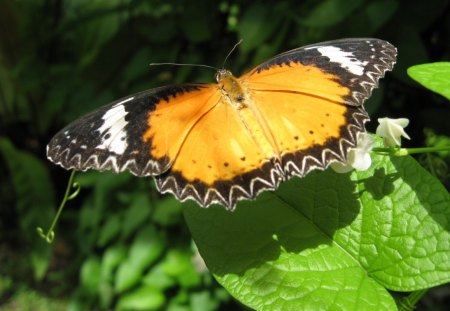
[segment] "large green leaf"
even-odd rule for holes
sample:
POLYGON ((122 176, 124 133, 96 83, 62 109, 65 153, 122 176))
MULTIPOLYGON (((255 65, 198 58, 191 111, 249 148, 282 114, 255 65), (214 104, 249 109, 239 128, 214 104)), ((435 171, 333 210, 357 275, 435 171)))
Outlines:
POLYGON ((450 62, 435 62, 437 63, 422 64, 413 66, 408 68, 407 72, 409 76, 427 88, 445 97, 450 100, 450 62))
POLYGON ((450 281, 450 246, 449 242, 450 199, 448 193, 441 184, 410 157, 394 158, 376 156, 371 169, 366 172, 357 172, 342 175, 329 171, 314 173, 302 179, 295 179, 285 183, 274 193, 264 193, 255 202, 241 202, 233 214, 220 207, 202 209, 192 204, 185 207, 184 214, 197 246, 209 269, 220 283, 235 297, 245 304, 256 309, 339 309, 396 310, 395 302, 387 290, 414 291, 450 281))

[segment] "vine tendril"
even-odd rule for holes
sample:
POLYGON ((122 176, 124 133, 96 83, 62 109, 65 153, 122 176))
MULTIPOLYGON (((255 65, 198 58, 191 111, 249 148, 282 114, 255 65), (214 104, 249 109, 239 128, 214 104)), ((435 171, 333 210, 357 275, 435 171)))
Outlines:
POLYGON ((78 195, 80 191, 80 185, 76 182, 73 181, 76 171, 72 170, 65 193, 65 194, 56 214, 50 227, 47 233, 44 233, 44 230, 40 227, 36 228, 38 235, 43 238, 49 244, 53 242, 55 236, 54 229, 58 221, 64 207, 67 201, 74 199, 78 195), (70 192, 72 188, 76 189, 71 193, 70 192))

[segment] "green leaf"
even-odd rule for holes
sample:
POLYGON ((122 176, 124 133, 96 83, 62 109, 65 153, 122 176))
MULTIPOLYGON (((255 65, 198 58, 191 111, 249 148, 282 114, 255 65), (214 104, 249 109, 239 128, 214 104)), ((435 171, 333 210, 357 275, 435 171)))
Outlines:
POLYGON ((109 281, 112 279, 114 270, 119 264, 125 260, 127 253, 127 249, 122 245, 116 245, 108 248, 105 252, 102 258, 101 267, 101 276, 102 280, 109 281))
POLYGON ((158 310, 164 305, 166 300, 164 294, 159 290, 149 286, 144 286, 146 287, 141 287, 129 293, 127 293, 121 296, 117 304, 117 308, 120 310, 158 310))
MULTIPOLYGON (((176 15, 172 14, 171 15, 167 15, 159 19, 154 20, 155 22, 152 27, 148 27, 149 22, 150 22, 148 17, 137 20, 137 30, 147 39, 154 44, 161 44, 169 42, 174 39, 177 34, 177 20, 176 15)), ((207 34, 203 33, 200 37, 207 36, 207 34)), ((193 27, 198 27, 197 25, 193 27)))
POLYGON ((77 178, 82 188, 92 186, 94 187, 94 193, 84 203, 80 213, 79 222, 79 229, 85 238, 83 240, 84 246, 92 247, 97 245, 98 234, 102 228, 101 224, 107 215, 105 211, 111 205, 115 204, 114 198, 116 198, 116 190, 129 182, 131 175, 127 173, 118 174, 114 174, 110 172, 106 172, 102 173, 86 173, 80 174, 77 178))
POLYGON ((369 3, 365 8, 365 22, 364 26, 371 32, 369 33, 374 33, 378 31, 393 15, 397 10, 399 5, 398 2, 389 0, 379 0, 369 3))
POLYGON ((96 257, 88 257, 81 267, 80 276, 81 285, 85 293, 86 293, 92 296, 96 295, 98 290, 101 274, 101 269, 100 260, 96 257))
POLYGON ((145 285, 151 286, 158 289, 163 290, 175 285, 175 279, 166 274, 164 270, 162 264, 157 264, 143 277, 142 282, 145 285))
POLYGON ((165 249, 166 243, 165 239, 152 225, 148 225, 148 226, 141 228, 134 240, 129 252, 128 259, 135 266, 143 271, 144 269, 148 268, 151 264, 155 262, 165 249))
POLYGON ((0 137, 0 153, 8 166, 17 199, 17 210, 19 222, 24 235, 29 242, 27 246, 30 247, 30 257, 35 279, 43 279, 50 263, 52 247, 47 244, 36 232, 36 227, 41 227, 45 228, 49 227, 53 218, 55 210, 54 192, 51 180, 45 165, 38 158, 27 152, 16 149, 10 141, 6 138, 0 137))
POLYGON ((144 271, 161 255, 165 248, 166 243, 164 237, 159 233, 150 225, 149 225, 140 229, 131 246, 126 260, 120 264, 116 275, 115 286, 115 292, 122 292, 130 288, 135 285, 140 281, 144 271))
POLYGON ((101 280, 99 284, 98 293, 100 299, 100 303, 102 310, 106 310, 111 308, 110 307, 113 301, 114 297, 114 289, 112 283, 106 282, 102 280, 101 280))
POLYGON ((211 295, 212 294, 208 291, 201 291, 203 292, 192 293, 190 296, 190 300, 191 310, 213 311, 218 309, 220 301, 215 297, 211 295))
POLYGON ((276 31, 282 18, 282 15, 273 14, 283 3, 279 3, 278 5, 274 6, 260 4, 258 3, 250 6, 245 12, 237 26, 239 36, 243 41, 239 48, 245 53, 249 52, 258 47, 276 31), (267 23, 268 19, 270 19, 270 23, 267 23))
POLYGON ((432 63, 416 65, 408 68, 407 72, 409 76, 418 82, 425 87, 445 97, 450 100, 450 62, 435 62, 437 63, 432 63))
POLYGON ((129 289, 135 285, 139 282, 142 276, 142 270, 134 265, 133 263, 127 260, 120 264, 115 277, 114 289, 116 293, 121 293, 129 289))
POLYGON ((78 44, 79 53, 85 57, 80 62, 85 65, 94 61, 99 50, 110 40, 115 36, 120 29, 121 25, 126 22, 130 15, 126 12, 120 9, 120 5, 125 1, 117 0, 98 0, 96 1, 88 1, 82 4, 82 1, 70 2, 66 9, 71 11, 73 16, 68 16, 77 19, 72 22, 80 24, 72 32, 76 37, 78 44))
POLYGON ((135 195, 132 202, 130 207, 126 211, 122 226, 122 234, 124 238, 127 238, 145 222, 149 220, 151 209, 151 205, 147 194, 143 193, 140 193, 135 195))
POLYGON ((366 1, 363 0, 325 0, 313 8, 305 18, 300 19, 301 23, 306 26, 317 27, 328 27, 336 24, 342 21, 348 17, 366 1))
POLYGON ((199 5, 191 6, 184 6, 184 14, 182 14, 180 18, 181 26, 181 30, 186 38, 191 42, 196 43, 206 41, 210 39, 212 35, 213 25, 212 21, 214 17, 213 13, 215 12, 211 4, 215 4, 212 2, 204 2, 199 5))
POLYGON ((163 226, 173 225, 174 224, 180 223, 182 218, 181 209, 182 204, 174 197, 167 197, 160 201, 155 206, 155 210, 153 214, 152 218, 154 222, 163 226))
POLYGON ((117 237, 122 227, 122 219, 121 214, 115 214, 117 215, 113 215, 107 218, 106 223, 102 226, 100 231, 100 235, 97 241, 97 246, 102 247, 103 247, 113 239, 117 237))
POLYGON ((201 278, 200 274, 196 271, 191 259, 192 255, 190 251, 183 251, 179 249, 173 249, 168 252, 162 265, 163 271, 168 275, 174 278, 179 282, 181 286, 186 287, 191 287, 198 286, 201 282, 201 278))
POLYGON ((101 273, 99 287, 98 291, 100 298, 100 303, 103 309, 109 309, 113 301, 114 297, 114 273, 116 268, 119 264, 125 260, 127 253, 127 249, 122 245, 115 245, 106 249, 101 261, 101 273))
POLYGON ((231 213, 218 206, 207 209, 198 208, 195 204, 187 205, 184 211, 186 220, 197 246, 209 269, 220 283, 235 297, 248 306, 257 309, 360 309, 363 305, 365 310, 396 310, 395 302, 386 289, 402 291, 411 291, 441 284, 450 281, 450 246, 449 242, 450 200, 448 193, 440 183, 410 157, 392 158, 374 155, 372 168, 366 172, 357 172, 342 175, 329 171, 313 173, 302 179, 296 178, 283 184, 276 193, 264 193, 254 202, 240 202, 235 212, 231 213))

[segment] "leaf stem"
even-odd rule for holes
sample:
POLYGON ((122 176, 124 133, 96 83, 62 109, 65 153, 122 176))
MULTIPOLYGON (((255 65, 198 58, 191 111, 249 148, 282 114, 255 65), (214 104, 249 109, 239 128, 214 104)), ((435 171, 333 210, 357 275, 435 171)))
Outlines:
POLYGON ((73 181, 76 171, 72 170, 65 193, 65 194, 56 214, 50 227, 46 234, 40 226, 36 228, 38 234, 49 244, 53 242, 55 235, 54 230, 53 230, 57 223, 64 207, 67 201, 74 199, 78 195, 80 191, 80 185, 76 182, 73 181), (70 192, 71 188, 75 188, 74 192, 71 195, 70 192))
POLYGON ((436 147, 432 147, 412 148, 385 148, 377 147, 372 149, 372 152, 373 151, 380 154, 388 154, 396 156, 402 156, 410 154, 423 153, 435 152, 446 151, 450 151, 450 146, 440 146, 436 147))
POLYGON ((427 293, 428 289, 424 289, 412 292, 407 296, 399 300, 398 305, 398 310, 401 311, 411 311, 415 309, 416 307, 417 302, 427 293))

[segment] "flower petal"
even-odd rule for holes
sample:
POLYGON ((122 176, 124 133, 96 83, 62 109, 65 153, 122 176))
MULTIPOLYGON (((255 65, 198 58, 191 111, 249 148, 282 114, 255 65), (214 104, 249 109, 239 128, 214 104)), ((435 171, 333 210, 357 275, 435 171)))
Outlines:
POLYGON ((395 147, 401 145, 401 138, 402 136, 410 140, 410 138, 404 130, 404 126, 405 127, 409 124, 409 120, 405 118, 394 119, 386 118, 378 118, 379 125, 376 130, 376 134, 383 138, 385 145, 389 147, 395 147))
POLYGON ((357 139, 357 144, 356 148, 352 148, 348 150, 347 157, 347 163, 343 163, 337 162, 330 165, 331 168, 338 173, 347 173, 353 169, 362 170, 366 170, 371 166, 371 161, 370 152, 374 144, 374 138, 370 135, 366 133, 359 133, 357 139))

